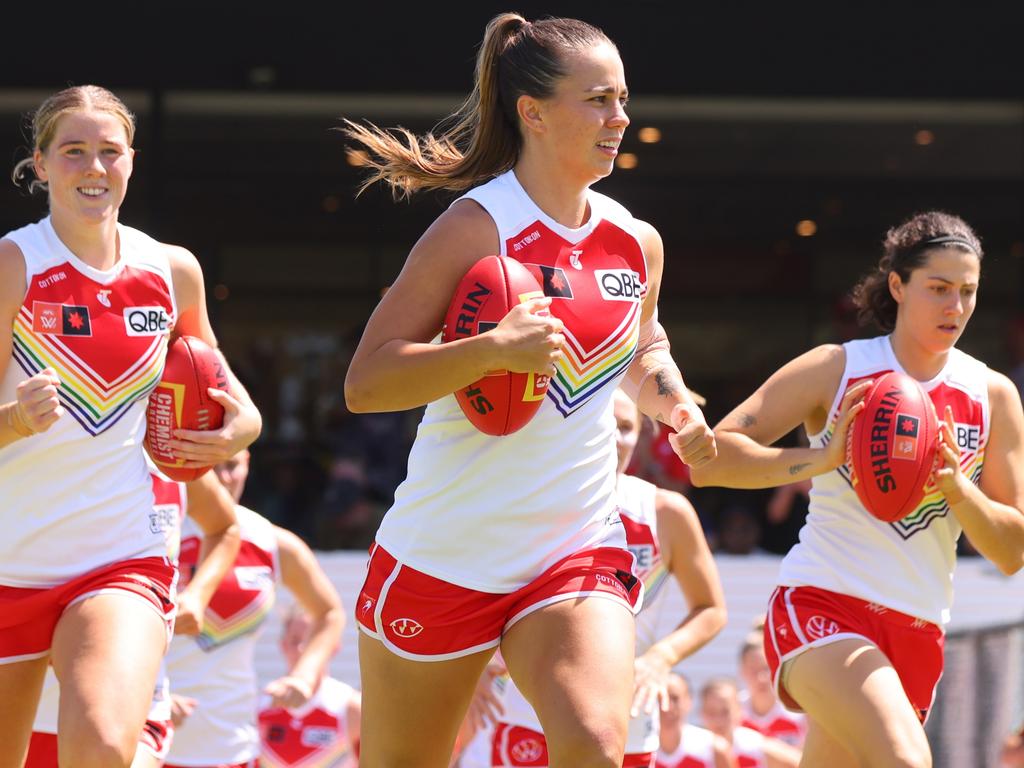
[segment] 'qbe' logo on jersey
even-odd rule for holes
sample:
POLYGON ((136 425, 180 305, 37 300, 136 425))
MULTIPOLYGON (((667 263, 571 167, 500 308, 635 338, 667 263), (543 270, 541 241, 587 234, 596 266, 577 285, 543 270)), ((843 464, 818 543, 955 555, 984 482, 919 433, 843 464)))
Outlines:
POLYGON ((167 332, 171 324, 171 318, 163 306, 151 306, 147 307, 125 307, 123 315, 127 336, 156 336, 167 332))
POLYGON ((839 630, 838 623, 820 615, 814 615, 806 622, 805 627, 808 636, 812 639, 819 639, 836 634, 839 630))
POLYGON ((639 273, 628 269, 609 269, 605 270, 597 269, 594 274, 601 295, 605 300, 614 301, 639 302, 642 296, 643 288, 639 273))
POLYGON ((423 631, 423 626, 413 619, 409 618, 400 618, 392 621, 389 625, 393 632, 400 637, 406 638, 410 638, 414 637, 423 631))

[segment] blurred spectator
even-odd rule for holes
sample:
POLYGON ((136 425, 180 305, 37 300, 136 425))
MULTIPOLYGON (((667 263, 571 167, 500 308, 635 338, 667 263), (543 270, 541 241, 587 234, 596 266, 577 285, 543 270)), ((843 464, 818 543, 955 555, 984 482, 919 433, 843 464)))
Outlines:
POLYGON ((777 698, 767 661, 765 657, 763 627, 751 631, 741 645, 739 657, 739 675, 745 686, 739 697, 743 718, 741 724, 764 735, 779 739, 797 748, 802 748, 807 732, 806 715, 790 712, 784 708, 777 698))

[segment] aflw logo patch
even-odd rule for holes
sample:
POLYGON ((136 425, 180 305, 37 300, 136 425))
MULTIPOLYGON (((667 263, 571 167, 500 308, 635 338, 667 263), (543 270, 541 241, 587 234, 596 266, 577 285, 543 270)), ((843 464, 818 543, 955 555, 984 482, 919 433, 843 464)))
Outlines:
POLYGON ((34 301, 33 306, 33 331, 42 334, 69 336, 91 336, 91 324, 89 312, 86 306, 34 301))

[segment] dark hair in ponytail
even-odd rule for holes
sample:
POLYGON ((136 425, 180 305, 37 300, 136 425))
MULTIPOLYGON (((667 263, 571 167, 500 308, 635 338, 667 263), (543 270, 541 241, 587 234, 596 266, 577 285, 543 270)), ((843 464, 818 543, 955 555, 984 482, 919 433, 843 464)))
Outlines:
POLYGON ((473 91, 459 109, 422 137, 402 128, 387 132, 370 123, 363 125, 345 119, 344 135, 365 147, 366 157, 359 161, 373 170, 360 188, 360 192, 379 180, 389 184, 396 199, 406 198, 418 190, 443 189, 462 191, 511 168, 518 159, 522 143, 517 114, 517 100, 522 94, 542 99, 551 97, 558 80, 566 75, 568 54, 602 43, 612 44, 602 31, 579 20, 563 18, 550 18, 531 23, 515 13, 503 13, 489 21, 477 58, 473 91))
POLYGON ((908 282, 911 272, 925 263, 929 251, 938 248, 956 248, 975 254, 979 260, 984 256, 980 240, 971 227, 959 217, 939 210, 919 213, 888 231, 883 243, 883 254, 877 266, 853 290, 853 300, 858 309, 858 319, 863 326, 872 322, 885 332, 891 332, 895 327, 898 306, 891 293, 888 282, 890 272, 895 272, 903 282, 908 282))

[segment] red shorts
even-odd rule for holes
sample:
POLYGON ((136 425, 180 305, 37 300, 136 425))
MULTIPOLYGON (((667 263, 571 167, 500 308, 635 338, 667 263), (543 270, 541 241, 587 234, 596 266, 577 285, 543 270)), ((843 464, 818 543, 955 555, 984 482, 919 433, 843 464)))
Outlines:
MULTIPOLYGON (((546 768, 549 761, 545 736, 540 732, 526 728, 505 723, 497 723, 492 738, 492 768, 546 768)), ((626 754, 621 768, 654 768, 656 753, 650 752, 639 754, 626 754)))
MULTIPOLYGON (((33 731, 31 738, 28 756, 23 768, 58 768, 58 743, 56 734, 33 731)), ((169 721, 155 721, 147 720, 139 740, 139 746, 145 749, 160 761, 167 757, 173 735, 173 724, 169 721)))
POLYGON ((166 622, 170 639, 175 611, 174 596, 177 570, 165 557, 150 557, 123 561, 102 567, 63 584, 50 588, 21 588, 0 585, 0 665, 44 657, 49 653, 56 624, 67 607, 97 594, 114 592, 131 594, 150 605, 166 622))
POLYGON ((884 653, 898 674, 908 699, 923 723, 933 702, 935 689, 943 670, 944 633, 940 627, 930 622, 857 598, 813 587, 777 587, 771 598, 764 630, 766 655, 778 697, 790 710, 803 711, 780 683, 781 665, 808 649, 845 639, 858 638, 867 640, 884 653))
POLYGON ((360 630, 378 639, 395 654, 412 660, 438 661, 456 658, 497 646, 503 633, 517 621, 541 607, 564 600, 587 596, 603 597, 620 602, 631 611, 638 610, 643 584, 633 573, 633 556, 627 550, 616 547, 601 547, 578 552, 557 562, 532 582, 512 593, 500 594, 476 591, 451 584, 401 564, 381 547, 374 545, 368 565, 368 573, 355 607, 360 630))
MULTIPOLYGON (((258 768, 257 757, 244 762, 235 764, 221 764, 206 766, 202 768, 258 768)), ((169 763, 164 763, 163 768, 196 768, 193 766, 180 766, 169 763)))

